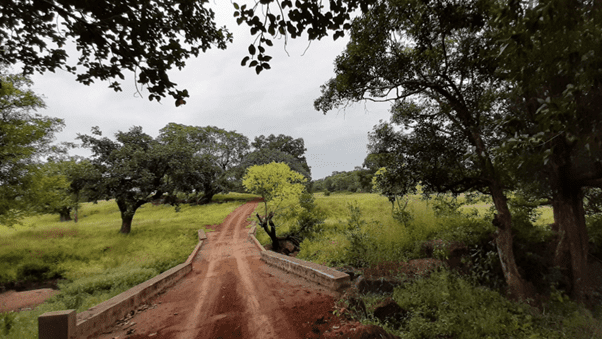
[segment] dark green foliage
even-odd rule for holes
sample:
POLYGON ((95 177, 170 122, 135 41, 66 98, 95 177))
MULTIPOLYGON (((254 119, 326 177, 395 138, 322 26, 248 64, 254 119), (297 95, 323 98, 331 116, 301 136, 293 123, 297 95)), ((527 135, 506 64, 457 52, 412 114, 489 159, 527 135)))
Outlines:
POLYGON ((273 162, 279 162, 287 164, 293 171, 300 173, 308 179, 308 185, 311 179, 311 170, 308 165, 304 154, 307 150, 304 145, 304 140, 301 138, 294 139, 293 137, 281 134, 277 136, 272 134, 267 137, 263 135, 256 137, 251 144, 253 151, 246 155, 243 161, 242 168, 247 168, 254 165, 264 165, 273 162))
POLYGON ((88 85, 98 79, 112 81, 109 87, 121 92, 121 85, 117 78, 124 79, 123 71, 133 71, 138 83, 149 91, 149 99, 158 101, 167 94, 176 99, 176 107, 184 103, 183 98, 188 97, 188 90, 179 90, 166 73, 173 68, 183 69, 186 60, 214 46, 224 50, 233 37, 226 29, 217 27, 214 20, 214 12, 207 7, 208 1, 173 1, 157 0, 151 1, 101 0, 92 2, 75 0, 61 1, 56 0, 28 2, 9 0, 2 3, 2 19, 0 23, 0 40, 2 44, 0 63, 12 65, 22 63, 24 74, 51 72, 62 69, 77 75, 78 82, 88 85), (75 51, 65 45, 74 41, 77 48, 77 55, 68 55, 66 51, 75 51), (68 61, 69 57, 77 57, 77 65, 68 61))
POLYGON ((536 332, 533 328, 537 326, 538 322, 527 306, 510 302, 498 293, 481 287, 475 287, 464 279, 446 271, 439 271, 426 278, 420 279, 404 288, 397 288, 394 293, 394 300, 404 309, 411 312, 400 332, 407 333, 408 338, 455 338, 459 339, 504 338, 527 338, 536 332))
POLYGON ((344 171, 334 171, 331 175, 324 178, 313 181, 313 187, 314 191, 326 191, 331 192, 340 191, 369 193, 372 189, 372 181, 373 171, 363 169, 360 167, 356 166, 354 170, 346 172, 344 171))
POLYGON ((14 312, 8 312, 6 313, 0 313, 0 334, 4 335, 8 335, 9 334, 11 329, 15 326, 15 319, 18 313, 14 312))
POLYGON ((598 259, 602 261, 602 215, 594 215, 596 216, 591 216, 587 218, 587 225, 590 242, 590 250, 591 250, 590 254, 598 259))
POLYGON ((373 240, 366 228, 367 222, 362 217, 362 213, 358 203, 356 202, 348 204, 349 216, 346 227, 345 234, 350 243, 350 245, 347 251, 347 263, 357 267, 367 266, 368 262, 367 258, 369 253, 373 246, 373 240))
POLYGON ((316 206, 315 199, 311 193, 304 192, 299 199, 299 203, 302 209, 302 210, 299 214, 295 216, 296 220, 296 224, 291 227, 290 233, 298 239, 300 244, 304 239, 313 237, 316 234, 321 232, 321 226, 326 218, 326 216, 324 212, 316 206))
POLYGON ((26 262, 20 265, 17 270, 17 281, 22 281, 41 282, 47 280, 61 277, 61 274, 57 270, 56 263, 51 264, 44 262, 39 262, 26 262))
POLYGON ((193 158, 194 150, 191 146, 187 147, 174 143, 165 143, 142 132, 142 127, 132 127, 128 132, 116 132, 116 141, 101 137, 102 133, 95 127, 92 131, 95 136, 83 135, 78 135, 84 147, 90 148, 93 154, 90 161, 97 175, 90 184, 91 199, 96 200, 114 198, 120 210, 122 219, 122 226, 120 232, 126 234, 130 232, 132 220, 137 209, 148 202, 161 198, 165 194, 175 193, 180 182, 171 179, 183 169, 187 168, 193 158))
POLYGON ((479 244, 469 247, 469 256, 466 260, 470 271, 469 278, 476 286, 484 286, 497 291, 502 291, 502 288, 506 286, 500 261, 494 243, 490 241, 484 240, 479 244))
POLYGON ((201 127, 197 126, 189 126, 173 123, 169 123, 166 127, 162 128, 158 139, 164 144, 176 149, 187 149, 191 152, 191 156, 170 172, 170 178, 175 190, 182 194, 191 193, 183 200, 199 204, 205 204, 210 202, 215 194, 241 188, 240 180, 244 171, 241 165, 243 158, 247 155, 249 148, 248 138, 234 131, 228 131, 212 126, 201 127))
POLYGON ((37 178, 35 174, 42 156, 49 155, 53 152, 52 142, 55 133, 61 130, 63 123, 61 119, 46 117, 34 112, 45 107, 44 101, 28 88, 33 85, 29 79, 19 75, 6 74, 6 70, 0 62, 0 114, 0 224, 10 225, 19 221, 25 211, 29 210, 29 204, 35 202, 37 178))
POLYGON ((552 236, 551 231, 548 227, 536 227, 534 224, 541 213, 536 209, 540 206, 540 199, 529 198, 517 193, 513 198, 509 199, 509 204, 513 219, 513 233, 516 239, 524 243, 530 243, 532 244, 544 242, 552 236))

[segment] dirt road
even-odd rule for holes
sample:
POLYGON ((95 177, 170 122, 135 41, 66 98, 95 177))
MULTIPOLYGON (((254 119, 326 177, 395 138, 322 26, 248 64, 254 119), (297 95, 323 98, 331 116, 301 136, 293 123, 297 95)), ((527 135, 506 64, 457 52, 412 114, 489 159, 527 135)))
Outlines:
POLYGON ((103 334, 99 339, 124 338, 145 338, 184 339, 207 338, 300 338, 313 337, 326 327, 335 300, 329 291, 268 266, 260 260, 259 251, 248 239, 247 219, 258 203, 252 202, 241 206, 229 215, 223 223, 207 234, 208 238, 193 263, 193 271, 174 286, 150 302, 151 307, 129 319, 128 324, 115 326, 110 333, 103 334))

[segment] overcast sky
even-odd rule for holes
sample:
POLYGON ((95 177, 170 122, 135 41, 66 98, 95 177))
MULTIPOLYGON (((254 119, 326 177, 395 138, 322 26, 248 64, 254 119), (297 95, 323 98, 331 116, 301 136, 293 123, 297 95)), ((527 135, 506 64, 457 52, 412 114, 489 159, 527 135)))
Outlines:
MULTIPOLYGON (((146 133, 156 137, 159 130, 170 122, 198 126, 214 126, 243 134, 252 141, 258 135, 281 134, 304 139, 307 150, 306 157, 314 179, 322 178, 336 171, 348 171, 361 165, 367 154, 367 134, 379 120, 389 119, 388 104, 358 103, 342 111, 333 111, 325 115, 313 109, 313 102, 320 94, 320 86, 333 76, 333 61, 344 49, 347 39, 340 39, 335 42, 329 37, 311 44, 306 53, 307 41, 303 39, 288 42, 288 56, 284 50, 284 41, 274 41, 274 45, 267 53, 273 56, 270 69, 256 76, 254 69, 239 66, 252 39, 245 26, 237 26, 233 17, 233 8, 229 2, 223 2, 217 7, 216 20, 220 26, 225 25, 234 33, 234 42, 225 50, 212 49, 195 59, 188 59, 186 68, 181 71, 175 70, 169 73, 171 80, 190 93, 186 106, 175 107, 173 98, 168 97, 161 103, 147 100, 148 92, 142 90, 143 98, 134 94, 136 89, 132 74, 127 74, 122 86, 124 92, 115 92, 102 82, 87 86, 77 83, 73 75, 60 71, 33 76, 34 92, 44 96, 47 107, 41 114, 64 119, 66 125, 63 131, 56 135, 58 141, 75 141, 76 133, 89 134, 92 126, 98 126, 105 136, 113 137, 118 130, 126 131, 133 126, 142 126, 146 133)), ((73 154, 90 155, 86 150, 77 150, 73 154)))

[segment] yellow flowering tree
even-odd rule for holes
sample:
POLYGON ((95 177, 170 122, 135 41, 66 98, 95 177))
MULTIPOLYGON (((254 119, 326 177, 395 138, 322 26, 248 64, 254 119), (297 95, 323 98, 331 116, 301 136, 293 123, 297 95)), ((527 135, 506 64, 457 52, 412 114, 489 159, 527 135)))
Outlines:
POLYGON ((284 210, 300 209, 299 200, 305 188, 303 184, 307 179, 301 174, 290 169, 287 164, 274 162, 264 165, 255 165, 248 168, 243 180, 243 185, 248 192, 260 195, 263 199, 265 210, 264 216, 256 215, 262 227, 270 237, 272 241, 272 249, 277 252, 280 248, 279 240, 276 235, 276 227, 273 221, 275 213, 284 210))

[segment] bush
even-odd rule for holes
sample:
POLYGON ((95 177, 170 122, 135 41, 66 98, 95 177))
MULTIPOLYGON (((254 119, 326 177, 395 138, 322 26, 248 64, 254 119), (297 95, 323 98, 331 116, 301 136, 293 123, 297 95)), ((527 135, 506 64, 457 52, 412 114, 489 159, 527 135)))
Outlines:
POLYGON ((17 281, 26 281, 39 282, 47 280, 61 277, 60 272, 56 268, 56 266, 43 262, 27 262, 20 265, 17 269, 17 281))
POLYGON ((291 228, 290 233, 301 241, 308 237, 311 238, 316 234, 321 232, 322 228, 321 225, 324 223, 325 215, 322 209, 318 208, 315 203, 315 199, 312 194, 305 192, 300 196, 300 204, 302 211, 297 215, 293 216, 296 220, 291 228))
POLYGON ((535 326, 533 317, 528 306, 512 303, 498 293, 484 288, 472 286, 469 282, 447 271, 434 272, 430 277, 421 279, 406 288, 397 288, 394 293, 393 299, 404 309, 410 311, 411 316, 407 318, 404 328, 405 334, 404 338, 446 338, 469 339, 492 338, 527 338, 534 333, 533 328, 535 326))
POLYGON ((16 313, 12 312, 8 312, 10 313, 0 313, 0 332, 3 336, 7 336, 15 325, 15 321, 16 313))
POLYGON ((357 202, 348 204, 349 214, 349 218, 347 222, 347 227, 345 232, 346 236, 349 241, 349 247, 347 250, 347 262, 352 265, 359 267, 366 266, 368 263, 368 257, 372 243, 372 238, 365 228, 367 223, 362 218, 362 212, 357 202))

